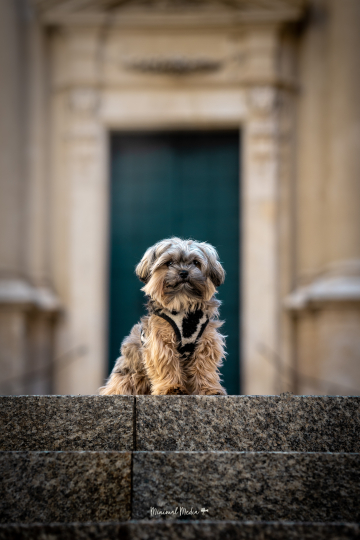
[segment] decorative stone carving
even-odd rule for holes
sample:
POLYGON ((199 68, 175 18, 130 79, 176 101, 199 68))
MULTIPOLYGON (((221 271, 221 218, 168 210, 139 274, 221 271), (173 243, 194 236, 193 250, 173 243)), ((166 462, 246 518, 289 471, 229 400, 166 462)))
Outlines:
POLYGON ((215 71, 221 68, 223 62, 217 59, 205 58, 190 58, 179 55, 169 57, 157 57, 138 59, 131 59, 124 62, 125 66, 130 69, 146 73, 168 74, 175 75, 184 75, 197 72, 204 72, 215 71))
POLYGON ((143 9, 169 10, 178 9, 206 9, 220 7, 229 10, 242 10, 248 12, 280 11, 289 10, 297 10, 302 9, 306 2, 303 0, 95 0, 88 2, 84 2, 83 6, 79 6, 78 0, 67 1, 64 8, 64 0, 33 0, 34 5, 41 11, 45 12, 58 7, 63 11, 74 11, 105 10, 130 7, 139 7, 143 9))
POLYGON ((99 0, 93 3, 106 9, 120 7, 130 5, 135 6, 139 6, 147 8, 168 9, 179 8, 202 8, 210 6, 219 5, 231 9, 244 9, 248 10, 255 9, 282 9, 292 7, 298 7, 305 3, 301 0, 99 0))
POLYGON ((277 92, 274 87, 266 86, 261 86, 250 89, 249 96, 249 103, 251 108, 253 112, 257 113, 266 114, 270 114, 275 108, 277 104, 277 92))

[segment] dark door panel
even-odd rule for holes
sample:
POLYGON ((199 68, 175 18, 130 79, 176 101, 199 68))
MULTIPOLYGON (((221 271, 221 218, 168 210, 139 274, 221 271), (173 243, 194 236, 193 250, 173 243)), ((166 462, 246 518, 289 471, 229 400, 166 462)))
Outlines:
POLYGON ((240 314, 239 297, 240 266, 239 261, 239 152, 240 146, 239 131, 195 131, 124 133, 113 134, 111 140, 111 170, 110 281, 109 300, 110 313, 109 330, 109 366, 111 370, 118 355, 121 342, 144 312, 145 295, 140 291, 141 285, 134 273, 134 268, 147 248, 161 239, 172 236, 195 239, 208 242, 215 246, 226 271, 226 281, 219 289, 219 297, 223 304, 221 308, 221 318, 226 321, 223 330, 227 337, 228 356, 222 369, 224 384, 229 394, 239 394, 239 318, 240 314))

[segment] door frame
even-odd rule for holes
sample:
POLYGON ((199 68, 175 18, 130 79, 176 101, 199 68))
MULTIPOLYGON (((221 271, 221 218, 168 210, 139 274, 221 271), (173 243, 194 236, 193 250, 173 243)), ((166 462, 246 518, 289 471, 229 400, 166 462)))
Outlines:
MULTIPOLYGON (((107 368, 108 280, 109 195, 110 161, 109 132, 130 130, 203 129, 241 129, 241 166, 240 215, 242 220, 241 235, 241 304, 242 308, 240 334, 242 392, 249 394, 271 394, 277 391, 278 367, 273 359, 291 346, 281 306, 284 279, 279 274, 289 275, 288 266, 280 257, 290 240, 284 232, 291 205, 288 200, 282 201, 280 196, 290 184, 288 163, 291 155, 283 152, 284 130, 281 123, 282 102, 287 99, 285 94, 274 85, 266 84, 247 87, 178 89, 166 90, 112 90, 74 85, 57 97, 53 104, 58 121, 54 123, 55 154, 54 158, 58 188, 65 199, 71 202, 65 231, 66 257, 59 258, 59 264, 67 273, 67 299, 65 303, 69 316, 58 330, 57 356, 73 347, 86 346, 86 353, 60 371, 57 377, 57 392, 62 393, 94 393, 104 380, 107 368), (67 185, 63 187, 63 178, 67 178, 67 185)), ((291 100, 287 106, 293 107, 291 100)))
MULTIPOLYGON (((207 123, 194 125, 195 124, 188 125, 182 124, 180 128, 169 124, 164 128, 157 125, 152 126, 148 124, 145 129, 144 127, 125 129, 112 129, 108 131, 109 178, 109 194, 111 190, 110 181, 111 183, 111 163, 112 159, 111 150, 111 139, 113 135, 124 133, 142 133, 146 132, 153 133, 179 132, 184 131, 190 132, 203 131, 208 132, 232 130, 238 132, 239 142, 238 154, 239 158, 239 175, 238 179, 239 185, 239 196, 238 207, 239 219, 238 223, 239 231, 239 258, 238 262, 239 272, 239 296, 238 300, 239 312, 238 361, 239 359, 239 377, 238 386, 240 395, 242 388, 242 371, 241 367, 242 361, 241 327, 242 307, 241 296, 242 290, 241 285, 242 281, 241 274, 242 269, 241 260, 241 256, 242 252, 241 247, 242 237, 241 233, 242 227, 241 203, 242 175, 242 152, 243 148, 242 139, 242 130, 238 124, 228 122, 226 126, 216 123, 212 125, 207 123)), ((111 227, 111 206, 109 200, 108 205, 109 212, 108 217, 108 244, 110 249, 111 227)), ((110 266, 111 254, 109 250, 108 257, 108 265, 107 269, 109 278, 107 285, 109 293, 110 293, 110 266)), ((110 294, 108 295, 107 313, 110 314, 110 294)), ((108 337, 110 333, 110 322, 108 319, 108 337)), ((107 348, 107 359, 109 359, 109 351, 107 348)), ((125 336, 118 336, 122 340, 125 336)))

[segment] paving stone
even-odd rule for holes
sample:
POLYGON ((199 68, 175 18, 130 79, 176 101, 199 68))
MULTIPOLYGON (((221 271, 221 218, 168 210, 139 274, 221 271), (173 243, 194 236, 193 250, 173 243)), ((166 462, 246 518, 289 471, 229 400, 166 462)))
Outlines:
POLYGON ((285 395, 281 396, 136 396, 136 450, 172 450, 269 451, 355 452, 360 452, 360 397, 298 396, 285 395))
POLYGON ((18 397, 0 397, 0 450, 49 450, 115 450, 120 451, 133 449, 133 420, 134 398, 130 396, 22 396, 18 397))
POLYGON ((125 520, 130 519, 131 491, 131 452, 0 452, 0 523, 19 522, 55 522, 125 520))
POLYGON ((87 523, 14 525, 0 526, 0 540, 119 540, 206 540, 210 539, 215 540, 355 540, 360 538, 360 525, 352 523, 302 523, 234 522, 187 521, 163 522, 156 521, 143 523, 139 522, 113 523, 87 523))
POLYGON ((250 452, 133 452, 133 492, 132 519, 150 519, 151 508, 175 513, 158 517, 172 519, 180 517, 181 508, 198 513, 190 515, 183 512, 181 517, 185 518, 221 520, 320 521, 347 521, 360 522, 360 462, 358 454, 250 452))

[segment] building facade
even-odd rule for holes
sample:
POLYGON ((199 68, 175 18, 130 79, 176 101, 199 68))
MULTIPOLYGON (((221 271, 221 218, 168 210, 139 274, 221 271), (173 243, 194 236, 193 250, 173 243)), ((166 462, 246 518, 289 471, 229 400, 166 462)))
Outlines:
POLYGON ((0 10, 0 139, 1 231, 0 272, 1 369, 0 392, 14 394, 35 393, 94 394, 107 374, 109 238, 109 178, 110 132, 128 130, 237 129, 241 131, 241 183, 240 190, 241 226, 241 393, 272 394, 287 391, 304 394, 356 394, 360 393, 360 68, 360 3, 356 0, 300 0, 230 1, 44 0, 22 1, 2 0, 0 10))

